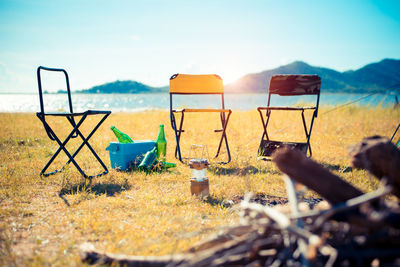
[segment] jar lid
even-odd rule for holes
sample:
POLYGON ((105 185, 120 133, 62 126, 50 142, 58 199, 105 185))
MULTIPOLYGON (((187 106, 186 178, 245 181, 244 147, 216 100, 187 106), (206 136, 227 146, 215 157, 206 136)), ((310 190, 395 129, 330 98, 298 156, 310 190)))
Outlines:
POLYGON ((208 167, 209 165, 209 161, 208 163, 207 159, 191 159, 188 164, 190 168, 194 169, 201 170, 208 167))

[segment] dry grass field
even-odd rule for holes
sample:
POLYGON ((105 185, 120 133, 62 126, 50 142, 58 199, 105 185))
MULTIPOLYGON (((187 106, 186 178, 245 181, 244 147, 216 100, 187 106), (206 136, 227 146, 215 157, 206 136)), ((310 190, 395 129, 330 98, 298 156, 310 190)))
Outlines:
MULTIPOLYGON (((169 122, 169 113, 165 111, 152 111, 136 113, 113 113, 95 134, 90 142, 109 168, 110 162, 108 153, 105 149, 111 141, 116 141, 110 129, 111 124, 128 134, 135 140, 156 139, 159 124, 165 124, 167 144, 167 161, 177 163, 177 167, 167 171, 149 174, 138 172, 120 172, 110 169, 110 174, 94 179, 91 184, 86 183, 72 164, 64 172, 48 177, 40 177, 39 172, 57 148, 56 143, 49 140, 39 120, 32 114, 1 113, 0 119, 0 266, 66 266, 82 265, 78 253, 79 244, 90 241, 97 248, 111 252, 141 255, 163 255, 183 252, 195 243, 225 226, 236 223, 238 216, 233 204, 247 192, 262 193, 270 196, 285 197, 286 193, 280 173, 271 162, 257 160, 257 148, 261 137, 262 129, 258 113, 254 111, 233 111, 227 132, 232 155, 232 162, 226 165, 219 165, 212 159, 220 136, 212 131, 219 127, 217 114, 191 114, 185 117, 185 131, 182 135, 183 152, 188 155, 191 144, 206 144, 210 158, 213 163, 208 172, 211 196, 206 202, 191 196, 189 183, 190 175, 189 167, 178 162, 174 157, 175 138, 169 122)), ((364 137, 374 135, 391 136, 400 119, 400 109, 384 108, 370 108, 350 106, 329 112, 334 107, 322 107, 316 120, 311 140, 314 159, 362 190, 370 191, 378 186, 376 180, 364 171, 349 168, 348 147, 358 142, 364 137)), ((299 114, 276 113, 271 122, 271 137, 286 140, 302 140, 304 135, 299 114)), ((99 171, 99 166, 87 150, 83 150, 76 158, 83 168, 93 174, 99 171)), ((67 123, 51 122, 62 136, 70 130, 67 123)), ((53 165, 60 168, 66 158, 62 152, 53 165)), ((72 150, 76 143, 71 143, 68 147, 72 150)), ((89 120, 86 125, 92 125, 95 121, 89 120)), ((317 197, 309 191, 308 196, 317 197)), ((82 127, 86 132, 90 127, 82 127)))

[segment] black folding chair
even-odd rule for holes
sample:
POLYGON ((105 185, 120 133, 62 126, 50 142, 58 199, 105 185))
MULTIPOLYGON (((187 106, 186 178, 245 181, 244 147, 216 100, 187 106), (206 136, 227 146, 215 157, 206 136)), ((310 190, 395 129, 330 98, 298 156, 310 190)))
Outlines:
POLYGON ((310 143, 310 139, 314 121, 317 116, 320 96, 320 92, 321 80, 319 76, 315 75, 273 75, 270 81, 268 97, 267 107, 258 107, 258 111, 260 115, 263 126, 263 132, 258 151, 258 155, 264 159, 268 159, 276 149, 284 145, 298 149, 306 154, 308 150, 310 158, 312 154, 310 143), (268 124, 273 110, 294 111, 300 111, 304 128, 306 138, 305 142, 287 142, 271 140, 268 134, 268 124), (316 102, 315 106, 307 107, 293 107, 271 106, 271 96, 275 94, 282 96, 289 96, 312 95, 316 95, 316 102), (308 130, 304 114, 306 110, 312 110, 313 112, 308 130))
POLYGON ((73 111, 70 88, 68 74, 64 69, 50 68, 40 66, 37 70, 37 76, 41 111, 36 113, 37 116, 43 124, 47 134, 50 139, 58 143, 59 147, 45 166, 40 173, 40 175, 47 176, 63 171, 66 165, 72 162, 73 164, 84 177, 89 179, 103 175, 108 173, 108 169, 96 153, 89 143, 89 140, 95 132, 111 113, 111 111, 106 111, 88 110, 84 112, 74 113, 73 111), (66 81, 67 90, 69 107, 69 112, 46 113, 44 110, 44 105, 41 80, 41 70, 64 73, 66 81), (91 152, 100 164, 104 170, 104 171, 96 175, 88 176, 81 168, 75 160, 76 155, 78 154, 85 145, 91 152), (46 120, 46 116, 52 116, 66 118, 73 129, 63 142, 57 136, 46 120), (86 138, 79 129, 85 120, 89 115, 101 115, 100 120, 86 138), (46 173, 46 171, 61 151, 64 151, 68 158, 67 162, 61 169, 46 173), (82 142, 76 150, 71 154, 66 148, 67 143, 73 138, 79 137, 82 139, 82 142), (76 123, 75 118, 80 118, 76 123))
POLYGON ((222 79, 216 74, 204 75, 174 74, 170 79, 170 115, 171 125, 175 133, 176 139, 175 157, 183 163, 180 146, 181 135, 184 131, 183 128, 184 115, 188 112, 208 112, 219 113, 221 122, 221 129, 214 130, 214 132, 221 132, 221 136, 215 158, 219 156, 223 141, 225 143, 227 154, 227 160, 219 163, 225 164, 230 162, 231 158, 228 142, 226 134, 226 130, 230 116, 232 112, 230 109, 225 109, 223 84, 222 79), (217 95, 221 96, 221 109, 199 109, 187 108, 178 110, 173 108, 173 95, 217 95), (179 129, 174 115, 180 113, 180 115, 179 129))

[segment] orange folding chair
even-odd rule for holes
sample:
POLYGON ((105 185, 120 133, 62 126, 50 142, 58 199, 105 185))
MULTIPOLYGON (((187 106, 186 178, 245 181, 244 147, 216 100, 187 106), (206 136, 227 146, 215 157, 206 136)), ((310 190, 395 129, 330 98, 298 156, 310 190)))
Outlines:
POLYGON ((314 120, 317 117, 320 95, 321 80, 319 76, 315 75, 273 75, 270 81, 269 87, 267 107, 258 107, 258 111, 260 115, 263 127, 263 132, 258 151, 258 155, 264 159, 268 159, 276 149, 284 145, 298 149, 308 155, 311 156, 312 152, 310 144, 310 139, 313 126, 314 120), (271 114, 273 110, 294 111, 300 111, 306 139, 305 142, 287 142, 272 140, 268 134, 268 124, 270 120, 271 114), (306 107, 293 107, 271 106, 271 95, 290 96, 315 95, 316 97, 314 106, 306 107), (310 123, 308 129, 304 114, 307 110, 313 111, 310 123))
POLYGON ((175 133, 176 141, 175 157, 183 163, 180 145, 181 134, 184 132, 183 128, 183 124, 185 113, 190 112, 211 112, 220 113, 221 129, 214 130, 214 132, 220 132, 221 136, 215 158, 219 156, 223 141, 225 143, 227 154, 227 160, 219 163, 225 164, 231 161, 231 157, 228 142, 226 134, 226 130, 230 116, 232 112, 230 109, 225 109, 223 84, 222 80, 219 76, 214 74, 208 75, 199 75, 175 74, 170 79, 170 115, 171 125, 175 133), (178 110, 173 108, 173 96, 176 95, 219 95, 221 98, 221 109, 198 109, 186 108, 178 110), (178 123, 174 114, 180 114, 180 120, 178 123))

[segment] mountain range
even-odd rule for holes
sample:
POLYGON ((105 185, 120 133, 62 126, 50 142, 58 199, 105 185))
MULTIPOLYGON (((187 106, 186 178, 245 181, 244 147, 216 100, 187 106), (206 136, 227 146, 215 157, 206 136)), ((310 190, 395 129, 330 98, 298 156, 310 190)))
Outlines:
POLYGON ((167 92, 169 87, 168 86, 162 87, 152 87, 139 82, 130 80, 122 81, 117 80, 117 81, 95 86, 89 89, 77 91, 83 93, 101 93, 105 94, 110 93, 128 93, 132 94, 139 93, 156 93, 167 92))
POLYGON ((400 60, 390 59, 385 59, 380 62, 369 64, 357 70, 353 70, 342 72, 327 68, 313 66, 301 61, 296 61, 290 64, 273 69, 264 71, 259 73, 245 75, 235 82, 225 86, 225 92, 248 92, 261 93, 266 92, 271 76, 277 74, 318 74, 321 78, 321 91, 326 92, 352 93, 381 92, 383 93, 392 90, 400 88, 400 60))
MULTIPOLYGON (((394 59, 385 59, 379 62, 369 64, 359 69, 341 72, 328 68, 312 66, 302 61, 298 61, 273 69, 263 71, 259 73, 248 74, 229 84, 224 85, 224 89, 226 93, 263 93, 267 92, 269 81, 273 74, 318 74, 321 78, 321 92, 344 93, 385 93, 389 91, 400 91, 400 60, 394 59)), ((136 81, 126 80, 128 81, 117 81, 93 87, 89 89, 77 91, 81 93, 157 93, 168 92, 168 86, 160 87, 152 87, 136 81)))

